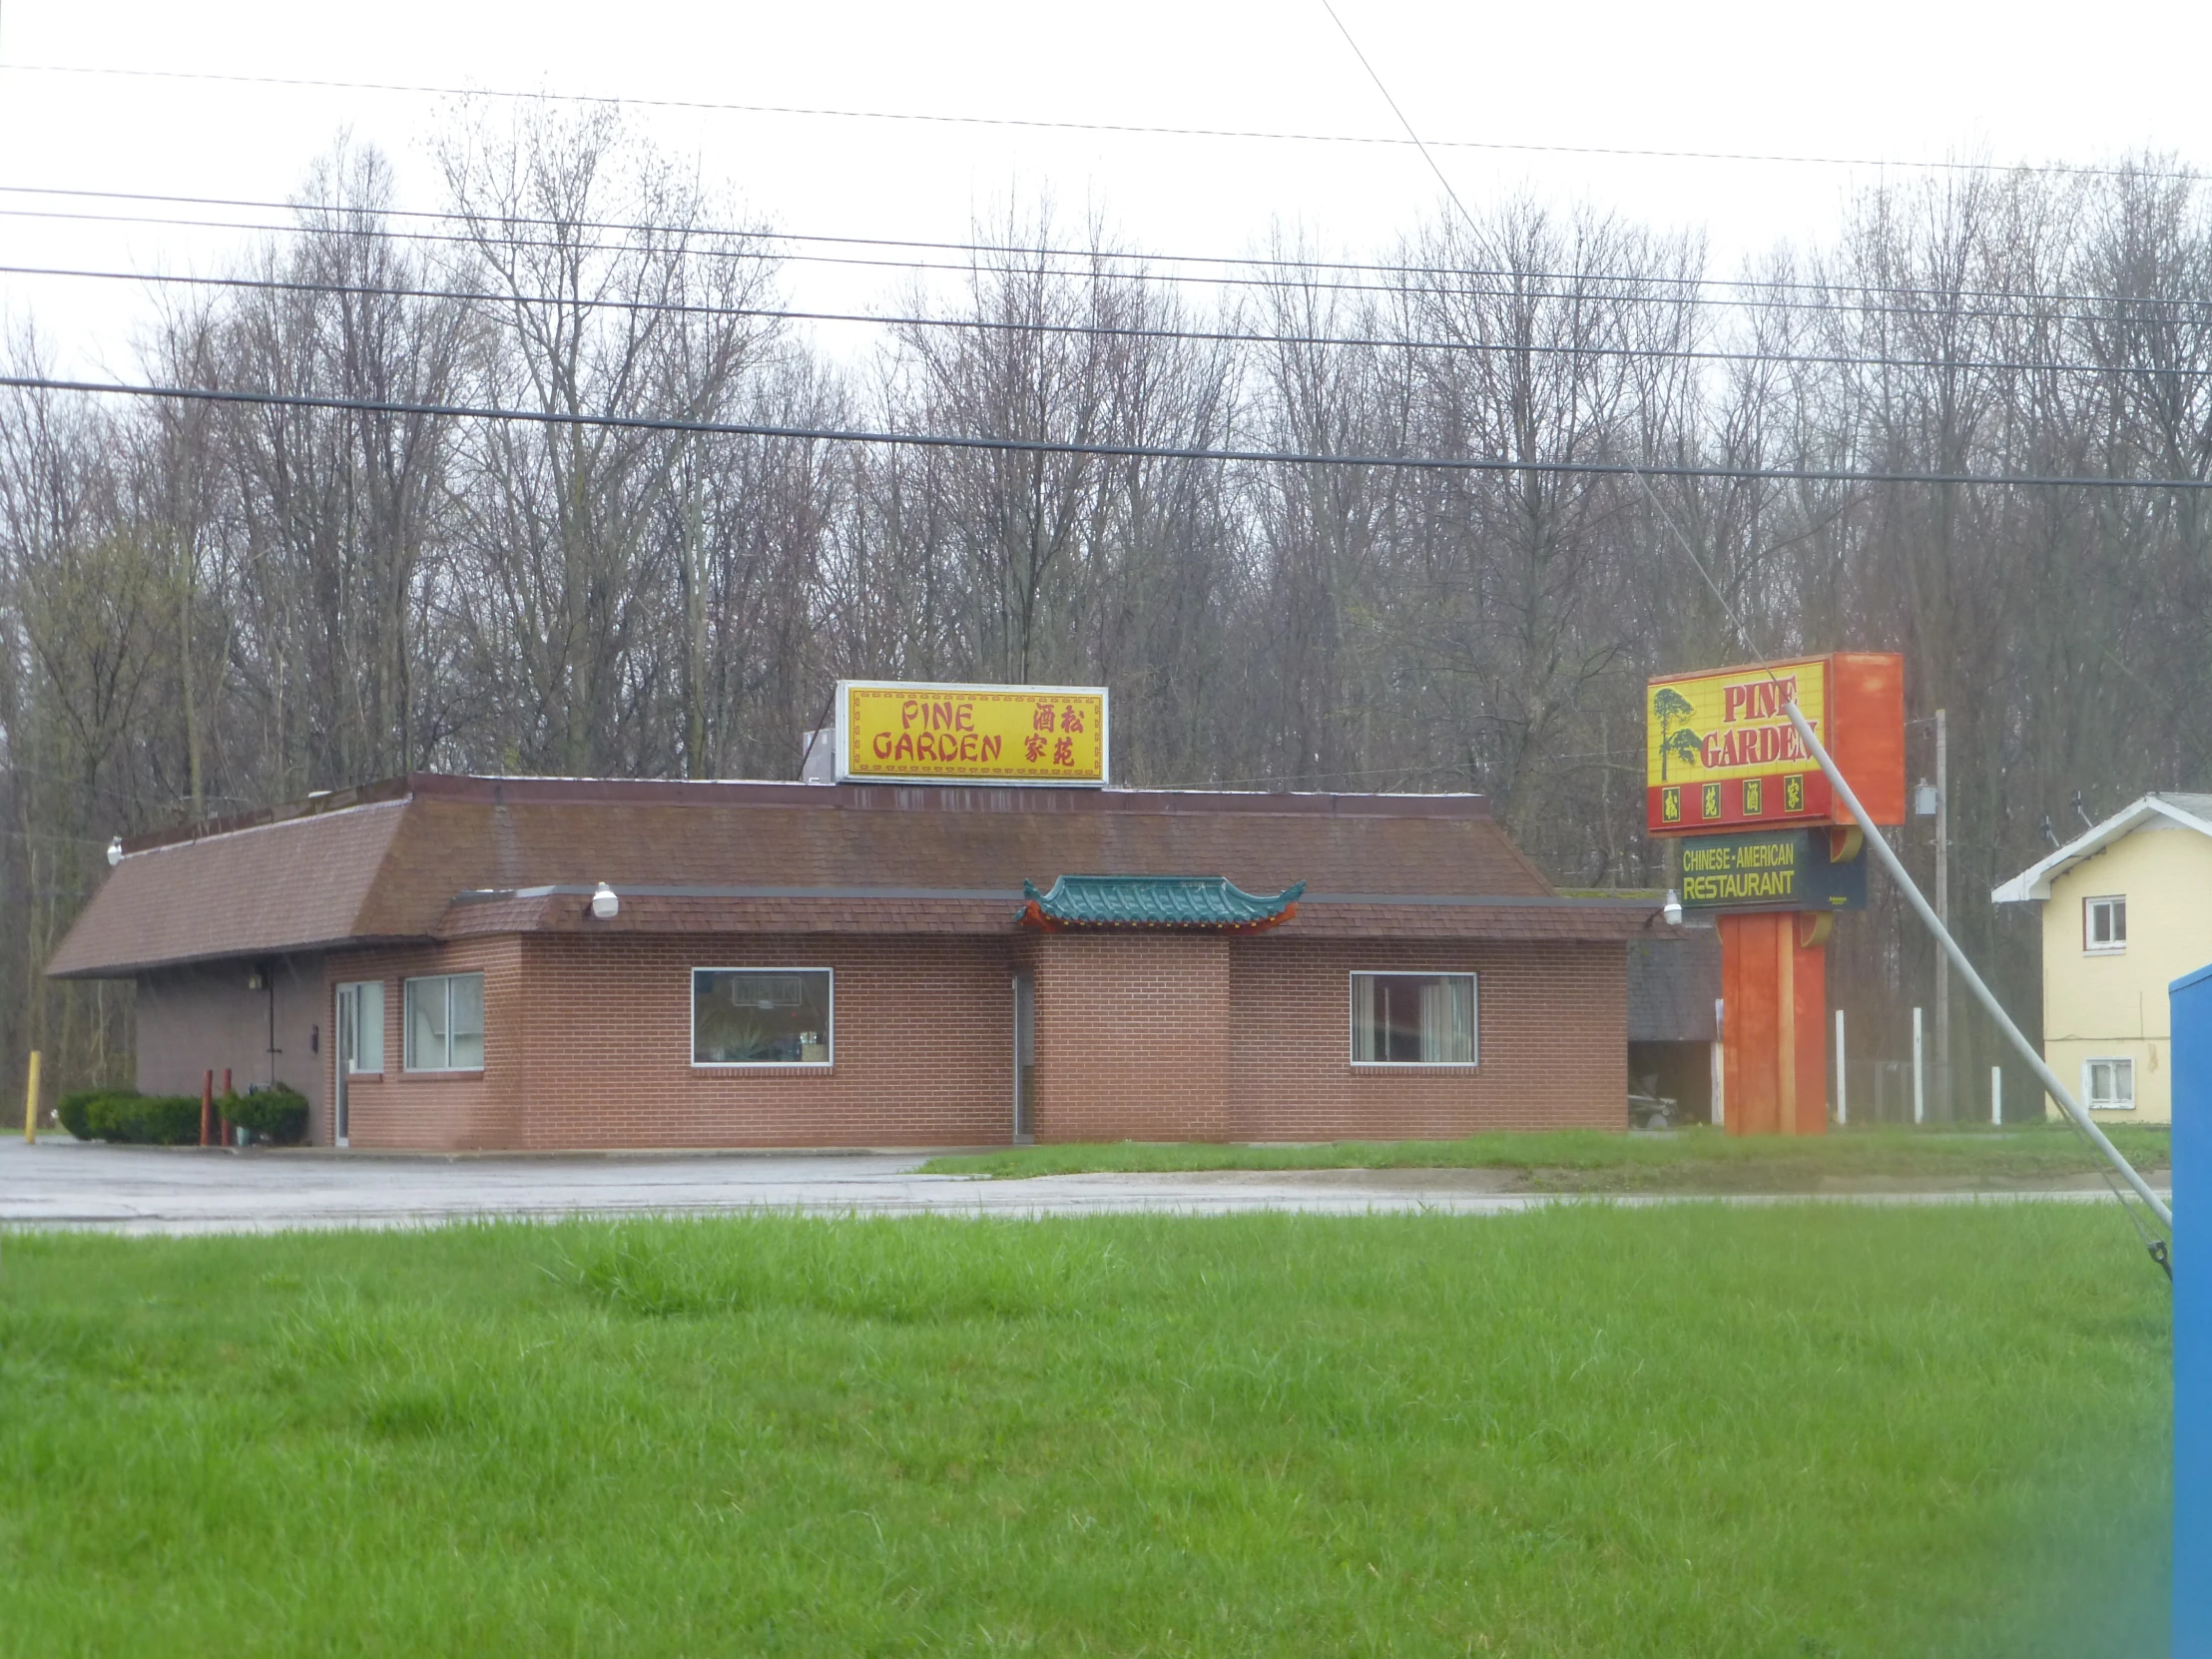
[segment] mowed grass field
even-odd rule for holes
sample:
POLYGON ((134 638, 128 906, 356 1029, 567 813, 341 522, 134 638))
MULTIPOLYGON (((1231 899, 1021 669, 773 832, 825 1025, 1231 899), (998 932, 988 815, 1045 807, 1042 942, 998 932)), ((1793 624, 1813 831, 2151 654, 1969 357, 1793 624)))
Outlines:
POLYGON ((0 1653, 106 1654, 2102 1655, 2162 1653, 2168 1525, 2169 1296, 2111 1206, 2010 1204, 1973 1207, 1564 1208, 1507 1217, 645 1222, 176 1240, 13 1234, 0 1243, 0 1653))
MULTIPOLYGON (((1228 1170, 1477 1168, 1511 1172, 1530 1190, 1564 1192, 1698 1191, 1814 1192, 1826 1186, 1889 1181, 1926 1181, 1965 1187, 2030 1184, 2092 1174, 2106 1166, 2068 1125, 2054 1122, 2016 1127, 1853 1128, 1810 1137, 1736 1136, 1705 1126, 1660 1133, 1581 1131, 1487 1133, 1455 1140, 1242 1145, 1132 1142, 1048 1145, 936 1157, 922 1166, 925 1172, 1012 1179, 1064 1173, 1228 1170)), ((2103 1125, 2119 1150, 2140 1170, 2164 1170, 2170 1140, 2166 1128, 2103 1125)))

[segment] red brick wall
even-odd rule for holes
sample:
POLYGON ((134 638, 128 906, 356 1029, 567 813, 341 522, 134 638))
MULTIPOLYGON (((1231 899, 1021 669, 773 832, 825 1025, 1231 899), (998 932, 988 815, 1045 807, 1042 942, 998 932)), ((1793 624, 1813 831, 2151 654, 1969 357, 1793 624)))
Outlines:
MULTIPOLYGON (((351 1145, 416 1149, 1003 1145, 1012 1133, 1011 968, 1019 960, 1036 973, 1037 1139, 1290 1140, 1457 1136, 1485 1128, 1624 1127, 1626 1082, 1626 964, 1620 944, 1306 941, 1284 932, 1234 939, 1180 935, 915 936, 506 935, 431 947, 332 954, 327 980, 386 979, 385 1075, 352 1087, 351 1145), (753 965, 834 969, 834 1064, 827 1071, 724 1070, 690 1065, 690 969, 753 965), (1349 971, 1472 970, 1478 974, 1478 1067, 1412 1072, 1351 1064, 1349 971), (402 975, 480 969, 486 973, 485 1069, 479 1077, 413 1078, 401 1072, 402 975)), ((332 1030, 329 989, 318 1018, 332 1030)))
POLYGON ((357 1147, 653 1148, 662 1147, 980 1145, 1010 1140, 1012 1111, 1010 941, 940 937, 526 935, 457 943, 440 952, 380 952, 368 958, 332 958, 331 981, 387 975, 386 1081, 353 1088, 351 1144, 357 1147), (747 966, 830 967, 834 973, 833 1065, 826 1071, 695 1067, 690 1063, 691 969, 747 966), (481 1079, 417 1081, 400 1073, 398 974, 486 968, 485 1069, 481 1079))
POLYGON ((1221 936, 1069 933, 1040 937, 1032 953, 1036 978, 1036 1139, 1040 1142, 1119 1140, 1224 1140, 1232 1137, 1229 1103, 1232 944, 1221 936))
MULTIPOLYGON (((385 982, 383 1072, 374 1078, 355 1075, 348 1084, 349 1143, 352 1147, 455 1151, 511 1148, 527 1145, 522 1124, 524 1041, 523 939, 512 935, 463 940, 441 947, 427 946, 329 954, 322 1016, 325 1030, 335 1032, 335 984, 380 978, 385 982), (403 1069, 404 977, 474 971, 484 972, 484 1066, 481 1072, 410 1074, 403 1069)), ((323 1043, 324 1084, 334 1084, 335 1042, 323 1043)), ((317 1138, 327 1143, 332 1129, 325 1113, 317 1138)))
POLYGON ((1302 941, 1286 931, 1235 941, 1230 954, 1230 995, 1234 1005, 1229 1138, 1240 1140, 1451 1138, 1487 1129, 1626 1128, 1626 980, 1624 947, 1617 943, 1502 943, 1302 941), (1349 973, 1356 971, 1473 971, 1477 976, 1477 1066, 1411 1070, 1351 1063, 1349 973))

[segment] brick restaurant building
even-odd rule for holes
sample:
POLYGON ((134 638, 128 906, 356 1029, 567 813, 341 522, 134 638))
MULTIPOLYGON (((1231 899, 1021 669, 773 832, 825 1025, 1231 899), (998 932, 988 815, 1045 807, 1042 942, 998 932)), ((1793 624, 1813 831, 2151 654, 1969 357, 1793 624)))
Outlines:
POLYGON ((1452 1137, 1490 1128, 1623 1127, 1626 1120, 1626 944, 1652 924, 1652 903, 1560 896, 1492 822, 1480 798, 504 779, 418 775, 132 841, 51 962, 53 975, 135 981, 139 1085, 149 1092, 198 1093, 205 1070, 301 1090, 315 1143, 421 1150, 983 1145, 1015 1141, 1452 1137))

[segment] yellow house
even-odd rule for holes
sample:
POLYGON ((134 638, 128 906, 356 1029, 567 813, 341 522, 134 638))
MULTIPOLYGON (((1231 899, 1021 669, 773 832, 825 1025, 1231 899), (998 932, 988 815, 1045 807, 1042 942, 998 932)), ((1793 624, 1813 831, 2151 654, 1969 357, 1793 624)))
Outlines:
POLYGON ((2043 1035, 2045 1060, 2091 1112, 2158 1124, 2171 1121, 2169 982, 2212 963, 2212 794, 2149 794, 1991 892, 1993 902, 2039 902, 2042 906, 2043 1035))

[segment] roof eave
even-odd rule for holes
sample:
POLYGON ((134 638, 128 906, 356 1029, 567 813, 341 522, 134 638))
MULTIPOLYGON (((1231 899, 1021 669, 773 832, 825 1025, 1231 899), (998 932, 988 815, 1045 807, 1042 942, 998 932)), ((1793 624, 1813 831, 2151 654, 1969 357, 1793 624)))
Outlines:
POLYGON ((1992 903, 2046 901, 2051 895, 2051 881, 2133 830, 2153 813, 2163 813, 2212 834, 2212 829, 2166 805, 2156 795, 2146 795, 2061 846, 2018 875, 1990 890, 1992 903))

